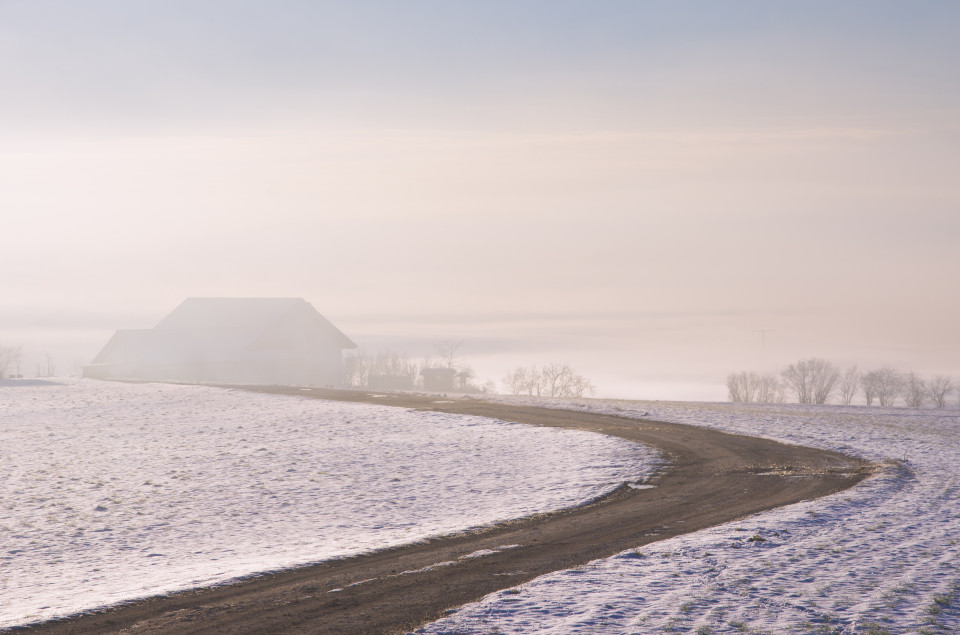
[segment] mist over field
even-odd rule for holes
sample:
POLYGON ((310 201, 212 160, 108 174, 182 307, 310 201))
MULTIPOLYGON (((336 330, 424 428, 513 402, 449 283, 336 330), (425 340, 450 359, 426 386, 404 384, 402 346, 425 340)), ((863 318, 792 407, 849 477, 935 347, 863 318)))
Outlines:
POLYGON ((640 3, 486 3, 166 2, 0 1, 0 215, 4 275, 0 276, 0 345, 23 347, 23 375, 34 375, 53 359, 56 374, 69 374, 90 362, 116 329, 150 329, 186 297, 303 297, 365 350, 432 356, 438 342, 464 342, 459 353, 480 379, 498 381, 514 366, 566 362, 592 380, 600 397, 723 400, 726 373, 749 369, 776 371, 802 357, 960 377, 960 295, 955 292, 960 232, 960 135, 955 2, 640 3))
POLYGON ((945 0, 506 1, 382 0, 0 0, 0 501, 0 631, 64 617, 63 628, 164 632, 193 629, 550 633, 721 632, 960 632, 960 169, 960 2, 945 0))

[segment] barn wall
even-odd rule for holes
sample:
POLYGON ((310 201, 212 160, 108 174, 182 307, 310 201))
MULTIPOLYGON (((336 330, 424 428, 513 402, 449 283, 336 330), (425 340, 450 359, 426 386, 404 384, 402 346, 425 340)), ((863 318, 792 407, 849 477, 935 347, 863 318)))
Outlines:
POLYGON ((342 386, 342 370, 341 353, 338 349, 325 356, 318 356, 313 359, 296 358, 204 363, 198 362, 179 364, 145 364, 135 365, 111 364, 91 365, 83 368, 82 377, 98 379, 127 379, 182 382, 187 383, 215 383, 253 385, 342 386))

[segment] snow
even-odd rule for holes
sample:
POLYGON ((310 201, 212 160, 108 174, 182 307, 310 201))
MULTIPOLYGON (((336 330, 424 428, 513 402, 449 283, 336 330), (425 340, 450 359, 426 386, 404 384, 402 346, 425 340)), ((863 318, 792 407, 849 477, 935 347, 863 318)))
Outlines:
POLYGON ((54 382, 0 381, 0 628, 61 616, 130 599, 221 582, 250 574, 349 555, 587 502, 627 481, 640 480, 658 464, 654 452, 631 443, 581 431, 541 428, 474 417, 193 386, 62 380, 54 382))
POLYGON ((492 594, 417 632, 426 634, 473 633, 539 633, 543 634, 684 632, 691 633, 908 633, 958 632, 960 625, 960 416, 956 410, 861 407, 593 401, 552 404, 556 406, 672 422, 687 423, 845 452, 883 463, 883 470, 850 490, 652 544, 570 570, 543 576, 517 588, 492 594))
MULTIPOLYGON (((347 555, 584 502, 626 481, 638 481, 656 465, 655 455, 639 446, 599 435, 435 413, 198 387, 63 380, 56 382, 5 382, 0 388, 0 628, 94 608, 128 599, 220 582, 255 573, 347 555)), ((815 406, 599 401, 552 402, 554 406, 699 425, 846 452, 884 464, 882 471, 851 490, 652 544, 574 569, 551 574, 466 606, 419 631, 425 634, 491 632, 513 633, 954 632, 960 628, 960 420, 957 410, 815 406)), ((486 549, 463 557, 489 556, 486 549)))

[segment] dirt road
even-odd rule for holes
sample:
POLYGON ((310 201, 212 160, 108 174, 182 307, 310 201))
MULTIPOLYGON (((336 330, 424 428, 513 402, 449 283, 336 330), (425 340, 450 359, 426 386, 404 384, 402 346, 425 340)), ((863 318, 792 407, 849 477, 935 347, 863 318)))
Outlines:
POLYGON ((24 630, 31 633, 377 633, 404 633, 443 615, 445 611, 552 571, 566 569, 632 548, 769 509, 828 494, 853 486, 872 472, 872 465, 840 454, 688 426, 553 409, 503 405, 472 399, 445 400, 417 395, 375 395, 366 392, 268 387, 255 390, 481 416, 536 425, 589 430, 634 441, 658 449, 671 464, 650 481, 657 487, 637 490, 626 486, 585 507, 522 519, 490 528, 262 576, 231 585, 194 590, 140 601, 96 613, 38 625, 24 630), (463 558, 483 550, 495 552, 481 557, 463 558))

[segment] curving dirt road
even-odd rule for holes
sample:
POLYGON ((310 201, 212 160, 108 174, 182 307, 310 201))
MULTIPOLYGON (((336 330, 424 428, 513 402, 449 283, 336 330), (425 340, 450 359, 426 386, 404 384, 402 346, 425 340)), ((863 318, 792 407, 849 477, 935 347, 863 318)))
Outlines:
POLYGON ((482 416, 537 425, 583 429, 632 440, 659 450, 671 463, 649 482, 657 487, 637 490, 626 486, 584 507, 522 519, 481 530, 256 577, 239 583, 142 600, 92 614, 40 624, 22 630, 32 633, 404 633, 443 615, 444 611, 555 570, 567 569, 638 546, 725 522, 767 509, 829 494, 852 486, 873 472, 872 464, 840 454, 682 425, 536 407, 509 406, 471 399, 443 402, 422 395, 375 395, 366 392, 266 387, 253 390, 482 416), (463 558, 489 549, 487 556, 463 558))

